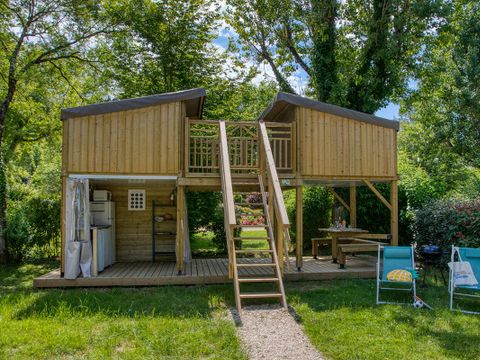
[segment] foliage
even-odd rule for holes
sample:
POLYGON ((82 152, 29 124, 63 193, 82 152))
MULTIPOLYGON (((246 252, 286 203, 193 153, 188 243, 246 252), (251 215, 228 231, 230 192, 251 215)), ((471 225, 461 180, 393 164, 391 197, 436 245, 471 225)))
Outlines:
POLYGON ((414 232, 415 240, 419 246, 432 244, 440 246, 443 251, 449 252, 452 245, 458 246, 475 247, 480 247, 480 198, 472 200, 461 200, 457 199, 439 200, 428 203, 423 207, 415 212, 414 232))
POLYGON ((155 1, 149 0, 113 2, 107 9, 110 23, 119 30, 104 43, 103 62, 108 64, 106 76, 114 79, 123 97, 132 97, 198 87, 202 86, 221 72, 221 61, 225 55, 218 53, 212 43, 219 20, 214 3, 203 0, 196 0, 185 2, 170 0, 155 1))
POLYGON ((268 105, 277 92, 277 88, 275 82, 261 82, 257 85, 252 83, 251 78, 247 77, 244 79, 224 79, 211 81, 205 85, 207 88, 207 99, 204 111, 204 117, 210 119, 252 120, 256 120, 261 113, 268 105))
MULTIPOLYGON (((401 155, 409 164, 405 178, 422 176, 424 180, 418 189, 412 189, 408 197, 416 199, 417 207, 421 207, 424 198, 439 199, 453 196, 465 198, 477 197, 480 193, 480 159, 478 149, 480 145, 480 106, 479 72, 480 64, 479 52, 480 46, 480 39, 479 35, 480 21, 478 2, 472 1, 460 1, 453 3, 446 22, 439 28, 435 37, 425 44, 425 50, 419 60, 418 82, 416 87, 404 101, 402 108, 406 115, 411 119, 412 123, 404 124, 399 143, 401 155)), ((415 183, 413 179, 407 182, 415 183)))
POLYGON ((308 90, 319 100, 371 113, 384 106, 391 97, 399 95, 405 90, 408 77, 415 67, 416 55, 422 50, 422 41, 428 34, 428 29, 435 27, 443 18, 443 12, 438 3, 420 0, 406 3, 402 1, 354 1, 342 2, 335 0, 290 1, 268 0, 229 0, 226 15, 227 21, 238 35, 232 37, 230 49, 241 58, 260 64, 264 62, 270 66, 280 89, 289 92, 296 92, 289 80, 294 74, 306 74, 309 84, 308 90))
MULTIPOLYGON (((76 86, 78 82, 70 79, 71 74, 80 72, 87 77, 96 67, 94 53, 90 52, 96 39, 109 30, 100 20, 103 15, 98 3, 90 1, 79 2, 68 0, 37 0, 0 1, 0 44, 0 70, 2 74, 0 81, 0 159, 0 172, 7 171, 16 148, 23 143, 36 143, 60 131, 60 123, 51 121, 57 119, 59 107, 68 103, 72 95, 82 97, 76 86)), ((0 258, 4 254, 7 210, 8 184, 5 180, 9 174, 1 173, 0 178, 0 258)))
POLYGON ((201 228, 207 228, 210 224, 212 220, 212 214, 216 213, 222 198, 220 192, 187 192, 188 223, 190 232, 193 233, 201 228))
POLYGON ((8 172, 9 176, 8 198, 7 247, 11 260, 18 261, 41 257, 58 256, 60 249, 59 243, 60 229, 60 196, 61 192, 60 181, 60 139, 51 137, 48 148, 41 142, 32 144, 28 143, 19 144, 12 154, 8 172))
MULTIPOLYGON (((218 250, 223 253, 227 253, 227 244, 225 230, 225 222, 224 211, 223 206, 218 206, 214 212, 214 213, 209 215, 211 220, 208 229, 212 231, 214 235, 212 240, 218 250)), ((237 228, 234 231, 234 237, 239 237, 240 235, 241 229, 237 228)), ((236 241, 236 246, 241 247, 241 243, 236 241)))
MULTIPOLYGON (((320 233, 317 228, 324 228, 329 226, 331 222, 331 210, 333 203, 333 197, 327 188, 321 187, 305 186, 303 189, 303 239, 304 248, 310 248, 311 244, 311 239, 315 237, 320 237, 320 233)), ((291 190, 284 193, 285 200, 288 216, 291 222, 291 236, 292 242, 296 243, 296 230, 298 225, 296 223, 296 206, 295 191, 291 190)))

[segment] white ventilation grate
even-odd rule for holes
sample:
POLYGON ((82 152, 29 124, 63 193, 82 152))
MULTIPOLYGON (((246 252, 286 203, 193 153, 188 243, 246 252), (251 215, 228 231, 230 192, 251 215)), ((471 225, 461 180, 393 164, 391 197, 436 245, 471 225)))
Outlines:
POLYGON ((131 211, 140 211, 145 210, 146 199, 145 190, 141 190, 129 189, 128 192, 128 210, 131 211))

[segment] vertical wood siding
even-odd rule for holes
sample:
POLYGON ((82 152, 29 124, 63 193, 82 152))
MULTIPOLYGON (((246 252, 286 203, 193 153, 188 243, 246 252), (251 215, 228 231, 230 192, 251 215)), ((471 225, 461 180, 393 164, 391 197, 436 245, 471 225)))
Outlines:
POLYGON ((372 124, 333 115, 305 108, 299 107, 296 110, 300 147, 301 175, 306 176, 355 177, 393 177, 397 175, 396 130, 372 124))
POLYGON ((145 174, 176 175, 179 170, 181 123, 184 120, 182 116, 182 102, 176 102, 139 109, 75 118, 64 120, 63 168, 65 172, 118 174, 145 174))
POLYGON ((156 250, 164 252, 175 252, 176 214, 176 205, 170 205, 170 195, 175 186, 171 185, 150 186, 146 187, 138 184, 132 184, 129 186, 103 186, 98 188, 107 189, 112 192, 112 199, 115 203, 116 227, 116 243, 117 261, 121 262, 138 261, 151 261, 152 257, 152 199, 158 204, 166 205, 156 207, 156 216, 168 213, 175 219, 156 224, 159 231, 172 232, 174 235, 167 235, 157 238, 156 243, 156 250), (128 189, 146 189, 146 209, 143 211, 128 211, 128 189))

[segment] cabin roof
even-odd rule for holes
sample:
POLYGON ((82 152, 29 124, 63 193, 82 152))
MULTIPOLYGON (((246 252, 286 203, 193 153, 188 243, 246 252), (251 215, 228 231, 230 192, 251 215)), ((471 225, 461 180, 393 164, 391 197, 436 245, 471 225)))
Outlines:
POLYGON ((394 120, 390 120, 369 114, 341 107, 292 94, 283 92, 279 92, 276 97, 258 118, 258 120, 273 121, 280 121, 280 117, 292 107, 299 106, 331 114, 356 120, 374 124, 380 126, 399 130, 399 122, 394 120))
POLYGON ((196 117, 201 118, 203 110, 204 101, 206 94, 205 88, 196 88, 175 92, 158 94, 135 98, 114 101, 83 106, 62 109, 61 114, 61 119, 63 120, 71 118, 102 114, 142 108, 155 105, 181 101, 186 102, 186 116, 191 117, 196 117))

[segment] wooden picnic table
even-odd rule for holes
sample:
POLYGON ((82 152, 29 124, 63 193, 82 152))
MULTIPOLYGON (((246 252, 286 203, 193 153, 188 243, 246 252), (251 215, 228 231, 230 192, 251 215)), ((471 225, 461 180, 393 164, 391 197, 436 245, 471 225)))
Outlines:
POLYGON ((360 235, 368 233, 368 231, 363 229, 357 228, 341 228, 332 227, 328 228, 319 228, 319 231, 325 232, 329 234, 332 239, 332 259, 334 263, 337 263, 337 250, 338 252, 337 246, 339 238, 353 238, 360 235))

